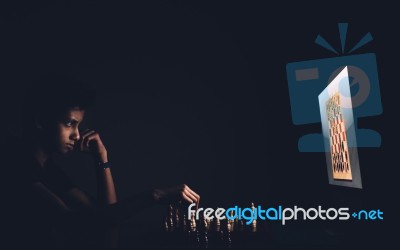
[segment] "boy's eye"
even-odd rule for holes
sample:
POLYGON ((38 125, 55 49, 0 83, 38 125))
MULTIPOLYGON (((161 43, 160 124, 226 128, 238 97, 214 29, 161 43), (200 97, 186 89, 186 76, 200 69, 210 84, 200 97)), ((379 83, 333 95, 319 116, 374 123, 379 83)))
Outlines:
POLYGON ((67 127, 71 127, 72 125, 72 121, 67 121, 64 123, 67 127))

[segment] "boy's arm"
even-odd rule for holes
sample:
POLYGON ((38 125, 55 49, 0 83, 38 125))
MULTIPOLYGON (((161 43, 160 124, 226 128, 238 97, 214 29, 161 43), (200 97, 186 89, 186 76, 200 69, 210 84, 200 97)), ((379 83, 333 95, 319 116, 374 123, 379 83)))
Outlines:
POLYGON ((101 203, 105 205, 109 205, 113 204, 117 202, 117 197, 113 180, 111 172, 110 164, 108 160, 108 156, 107 151, 98 133, 93 130, 86 130, 81 134, 81 139, 78 143, 81 151, 87 152, 91 153, 94 157, 95 162, 97 162, 96 166, 97 185, 98 199, 101 203))

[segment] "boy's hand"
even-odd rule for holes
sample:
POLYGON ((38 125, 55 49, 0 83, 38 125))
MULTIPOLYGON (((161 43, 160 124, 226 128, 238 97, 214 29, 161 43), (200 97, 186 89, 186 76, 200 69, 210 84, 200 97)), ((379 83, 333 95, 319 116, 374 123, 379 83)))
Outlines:
POLYGON ((187 204, 196 203, 197 207, 198 206, 200 201, 200 197, 197 193, 192 190, 185 184, 174 187, 159 189, 155 189, 153 192, 153 196, 156 201, 164 202, 167 203, 176 202, 180 203, 183 202, 187 204))
POLYGON ((108 162, 107 151, 99 135, 96 131, 90 129, 86 129, 81 133, 81 137, 78 143, 77 147, 83 152, 87 152, 93 154, 96 159, 96 160, 100 161, 104 163, 108 162))

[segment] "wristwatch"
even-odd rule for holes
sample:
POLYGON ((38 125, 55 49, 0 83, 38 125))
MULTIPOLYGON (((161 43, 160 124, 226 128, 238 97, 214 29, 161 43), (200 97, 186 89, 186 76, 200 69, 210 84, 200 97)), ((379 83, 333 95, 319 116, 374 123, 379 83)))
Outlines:
POLYGON ((104 162, 106 163, 99 162, 99 168, 104 169, 110 168, 111 166, 110 162, 104 162))

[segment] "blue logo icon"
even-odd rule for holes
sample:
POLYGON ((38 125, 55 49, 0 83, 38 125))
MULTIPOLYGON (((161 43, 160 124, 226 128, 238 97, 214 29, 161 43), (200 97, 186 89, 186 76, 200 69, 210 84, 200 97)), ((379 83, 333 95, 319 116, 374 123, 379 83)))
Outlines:
MULTIPOLYGON (((369 53, 365 54, 351 55, 305 61, 288 63, 286 67, 291 107, 292 120, 295 125, 303 125, 317 123, 321 123, 318 96, 344 67, 348 66, 349 77, 351 96, 353 108, 354 122, 358 147, 380 147, 381 143, 381 137, 379 133, 370 129, 357 129, 357 118, 380 115, 382 112, 382 108, 379 85, 376 57, 374 53, 369 53)), ((318 131, 320 133, 306 134, 299 138, 298 145, 299 152, 325 152, 322 134, 318 131)), ((345 54, 345 46, 348 23, 339 23, 339 30, 342 49, 342 54, 345 54)), ((319 34, 314 42, 338 55, 340 54, 324 39, 319 34)), ((351 53, 369 42, 373 39, 371 34, 367 33, 348 53, 351 53)))

